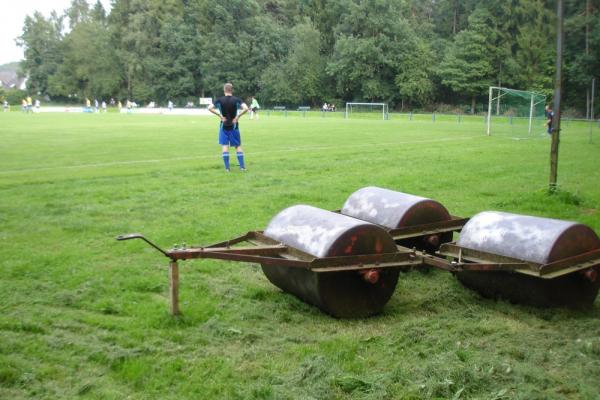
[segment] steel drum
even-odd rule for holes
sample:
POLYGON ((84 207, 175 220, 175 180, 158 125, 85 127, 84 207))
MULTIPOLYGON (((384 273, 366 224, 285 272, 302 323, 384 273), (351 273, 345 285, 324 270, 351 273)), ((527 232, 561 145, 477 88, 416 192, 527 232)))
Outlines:
MULTIPOLYGON (((365 187, 355 192, 349 196, 341 210, 342 214, 373 223, 391 229, 406 227, 450 220, 451 216, 445 207, 437 201, 422 197, 377 187, 365 187)), ((397 244, 410 248, 415 247, 420 250, 432 252, 438 249, 441 244, 452 240, 452 232, 442 234, 428 235, 413 239, 399 240, 397 244)))
MULTIPOLYGON (((396 246, 390 235, 379 226, 325 210, 305 205, 296 205, 283 210, 272 219, 265 230, 263 235, 315 257, 345 256, 396 252, 396 246)), ((365 317, 380 313, 383 307, 387 303, 394 291, 398 280, 398 269, 387 268, 378 270, 379 278, 375 283, 368 282, 358 271, 326 272, 315 272, 300 268, 262 265, 263 272, 274 285, 333 316, 341 318, 365 317)))
MULTIPOLYGON (((495 254, 537 264, 545 264, 585 253, 600 248, 600 239, 591 228, 578 223, 553 219, 498 212, 487 211, 474 215, 464 227, 456 244, 461 247, 495 254)), ((486 297, 505 298, 515 302, 540 306, 589 306, 593 304, 598 292, 600 280, 596 278, 597 274, 588 274, 577 272, 551 279, 545 279, 516 273, 502 272, 475 272, 463 271, 456 274, 459 280, 466 286, 476 290, 486 297)))

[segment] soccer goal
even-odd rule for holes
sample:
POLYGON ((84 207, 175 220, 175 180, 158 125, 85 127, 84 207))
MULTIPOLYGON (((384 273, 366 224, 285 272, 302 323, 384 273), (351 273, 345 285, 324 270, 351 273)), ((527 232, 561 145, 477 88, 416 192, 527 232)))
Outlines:
POLYGON ((350 118, 351 116, 358 117, 365 117, 367 118, 372 117, 381 118, 384 120, 388 120, 388 107, 387 103, 368 103, 350 102, 346 104, 345 118, 350 118))
POLYGON ((492 126, 495 120, 499 124, 508 124, 509 127, 504 129, 513 132, 524 132, 526 127, 527 133, 531 136, 533 129, 533 125, 536 120, 540 122, 544 120, 544 112, 546 99, 546 95, 531 91, 526 91, 500 87, 490 87, 487 118, 487 136, 491 135, 492 126))

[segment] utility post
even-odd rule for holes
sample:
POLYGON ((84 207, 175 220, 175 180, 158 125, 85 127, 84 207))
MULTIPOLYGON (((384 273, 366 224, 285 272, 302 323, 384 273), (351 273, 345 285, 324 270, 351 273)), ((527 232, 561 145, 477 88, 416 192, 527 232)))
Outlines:
POLYGON ((590 122, 589 139, 589 143, 592 143, 592 138, 593 126, 595 122, 594 107, 595 88, 596 78, 593 78, 592 81, 591 96, 590 117, 590 122))
POLYGON ((552 193, 556 191, 557 187, 558 156, 560 132, 562 83, 562 74, 563 44, 564 40, 563 27, 564 12, 563 0, 557 0, 557 41, 556 64, 556 71, 554 97, 553 107, 554 115, 552 125, 552 138, 550 156, 550 168, 549 191, 552 193))

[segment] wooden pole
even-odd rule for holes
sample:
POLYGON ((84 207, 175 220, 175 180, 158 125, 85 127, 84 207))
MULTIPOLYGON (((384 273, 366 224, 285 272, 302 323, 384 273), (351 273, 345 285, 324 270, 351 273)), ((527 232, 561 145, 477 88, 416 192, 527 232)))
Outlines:
MULTIPOLYGON (((591 0, 586 0, 585 17, 586 21, 585 28, 585 52, 586 56, 589 56, 590 28, 590 22, 591 0)), ((590 118, 591 113, 590 96, 590 89, 586 87, 586 118, 590 118)))
POLYGON ((590 117, 590 124, 589 139, 589 143, 592 143, 592 136, 593 124, 595 123, 594 106, 595 88, 595 84, 596 80, 594 77, 592 80, 591 98, 590 117))
POLYGON ((557 185, 558 158, 559 148, 560 129, 561 109, 562 76, 563 40, 563 12, 564 8, 563 4, 563 0, 557 0, 557 38, 556 61, 556 72, 554 96, 554 105, 553 109, 554 115, 552 125, 552 139, 550 155, 550 171, 549 188, 550 192, 556 191, 557 185))
POLYGON ((175 316, 180 314, 179 305, 179 272, 178 265, 177 261, 172 260, 169 265, 169 283, 170 305, 170 310, 171 314, 175 316))

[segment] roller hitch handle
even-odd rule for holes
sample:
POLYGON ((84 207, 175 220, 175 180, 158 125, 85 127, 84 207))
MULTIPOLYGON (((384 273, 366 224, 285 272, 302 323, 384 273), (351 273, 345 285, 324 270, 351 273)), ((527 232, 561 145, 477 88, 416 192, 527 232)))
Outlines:
POLYGON ((132 233, 128 234, 120 235, 115 240, 122 241, 136 239, 140 239, 144 241, 151 246, 164 255, 168 258, 173 259, 167 252, 146 238, 143 234, 139 233, 132 233))

